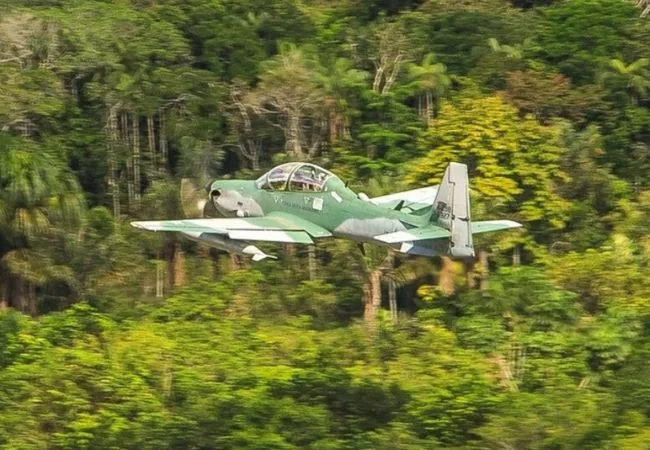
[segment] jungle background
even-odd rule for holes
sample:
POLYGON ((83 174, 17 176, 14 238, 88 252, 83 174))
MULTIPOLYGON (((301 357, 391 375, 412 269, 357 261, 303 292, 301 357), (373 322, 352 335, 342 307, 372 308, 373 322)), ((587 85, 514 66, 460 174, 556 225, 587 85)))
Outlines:
POLYGON ((0 449, 650 449, 650 40, 649 2, 642 0, 146 0, 0 0, 0 449), (350 242, 329 240, 312 247, 263 246, 281 259, 253 264, 181 238, 131 229, 129 220, 184 217, 179 192, 181 179, 254 178, 279 162, 305 159, 333 170, 355 190, 373 196, 437 183, 450 160, 469 164, 474 220, 508 218, 524 223, 523 229, 477 238, 477 261, 463 264, 446 259, 406 258, 367 246, 365 256, 350 242))

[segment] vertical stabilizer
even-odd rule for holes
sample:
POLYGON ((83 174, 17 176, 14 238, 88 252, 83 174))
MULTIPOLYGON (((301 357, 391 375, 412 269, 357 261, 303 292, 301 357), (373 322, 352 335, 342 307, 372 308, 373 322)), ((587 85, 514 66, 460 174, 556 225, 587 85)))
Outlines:
POLYGON ((434 201, 432 219, 451 233, 449 249, 449 254, 454 257, 474 257, 474 252, 472 239, 469 194, 469 186, 467 168, 465 164, 451 162, 446 170, 434 201))

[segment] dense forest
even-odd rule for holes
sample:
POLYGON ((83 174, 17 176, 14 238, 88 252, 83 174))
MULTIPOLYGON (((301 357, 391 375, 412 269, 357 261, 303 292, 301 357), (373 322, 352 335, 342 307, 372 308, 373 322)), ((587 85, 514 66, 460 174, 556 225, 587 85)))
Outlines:
POLYGON ((0 448, 5 449, 629 449, 650 449, 650 57, 650 2, 641 0, 0 0, 0 448), (280 162, 308 160, 334 171, 356 191, 376 195, 436 184, 450 160, 469 164, 474 219, 517 219, 524 228, 478 238, 474 263, 400 256, 369 246, 363 254, 353 243, 331 240, 307 247, 263 245, 280 259, 256 263, 168 234, 141 232, 128 225, 134 219, 182 218, 181 179, 202 185, 217 178, 254 178, 280 162))

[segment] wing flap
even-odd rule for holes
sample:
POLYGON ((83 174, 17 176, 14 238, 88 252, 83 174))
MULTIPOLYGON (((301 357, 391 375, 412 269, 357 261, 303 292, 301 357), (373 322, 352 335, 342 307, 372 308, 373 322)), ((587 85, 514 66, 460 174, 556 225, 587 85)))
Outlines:
POLYGON ((269 230, 230 230, 228 233, 229 238, 236 240, 257 241, 279 242, 286 243, 295 243, 310 244, 314 242, 307 233, 303 231, 291 231, 269 230))
POLYGON ((281 224, 287 227, 286 229, 303 231, 315 238, 332 237, 332 233, 326 229, 312 222, 288 213, 278 212, 274 212, 265 217, 272 219, 277 224, 281 224))

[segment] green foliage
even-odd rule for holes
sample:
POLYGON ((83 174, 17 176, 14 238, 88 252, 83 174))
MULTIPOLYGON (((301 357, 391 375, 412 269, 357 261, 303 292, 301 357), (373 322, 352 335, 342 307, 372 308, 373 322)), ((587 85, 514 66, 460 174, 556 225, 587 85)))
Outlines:
POLYGON ((544 19, 544 32, 541 37, 542 55, 549 63, 553 64, 578 84, 593 82, 598 67, 614 55, 622 55, 628 58, 635 54, 635 46, 631 32, 638 16, 638 12, 632 3, 618 0, 579 0, 570 2, 560 2, 543 11, 544 19))
POLYGON ((649 336, 650 196, 649 24, 634 3, 624 0, 414 0, 219 0, 111 2, 30 0, 0 3, 0 307, 0 447, 20 449, 419 449, 423 448, 638 449, 650 446, 649 336), (480 261, 457 262, 387 257, 386 250, 342 241, 319 242, 314 251, 261 244, 282 259, 252 264, 169 234, 144 234, 127 225, 133 219, 183 218, 178 192, 181 178, 254 177, 274 162, 304 158, 330 167, 357 191, 373 196, 437 183, 449 160, 469 165, 474 219, 511 218, 525 222, 523 231, 475 239, 480 261), (364 299, 374 279, 383 298, 373 330, 363 325, 364 299), (387 313, 389 296, 398 304, 397 322, 387 313))
POLYGON ((516 212, 518 217, 526 222, 545 222, 544 226, 562 228, 567 204, 557 191, 557 185, 567 178, 559 164, 564 151, 558 141, 558 128, 542 126, 531 118, 518 118, 515 109, 498 97, 479 97, 464 94, 457 102, 444 104, 438 118, 432 122, 430 128, 419 138, 418 147, 425 156, 417 160, 408 168, 407 179, 412 184, 434 184, 440 179, 449 161, 467 162, 473 189, 485 199, 498 198, 501 204, 498 210, 511 216, 516 212))

